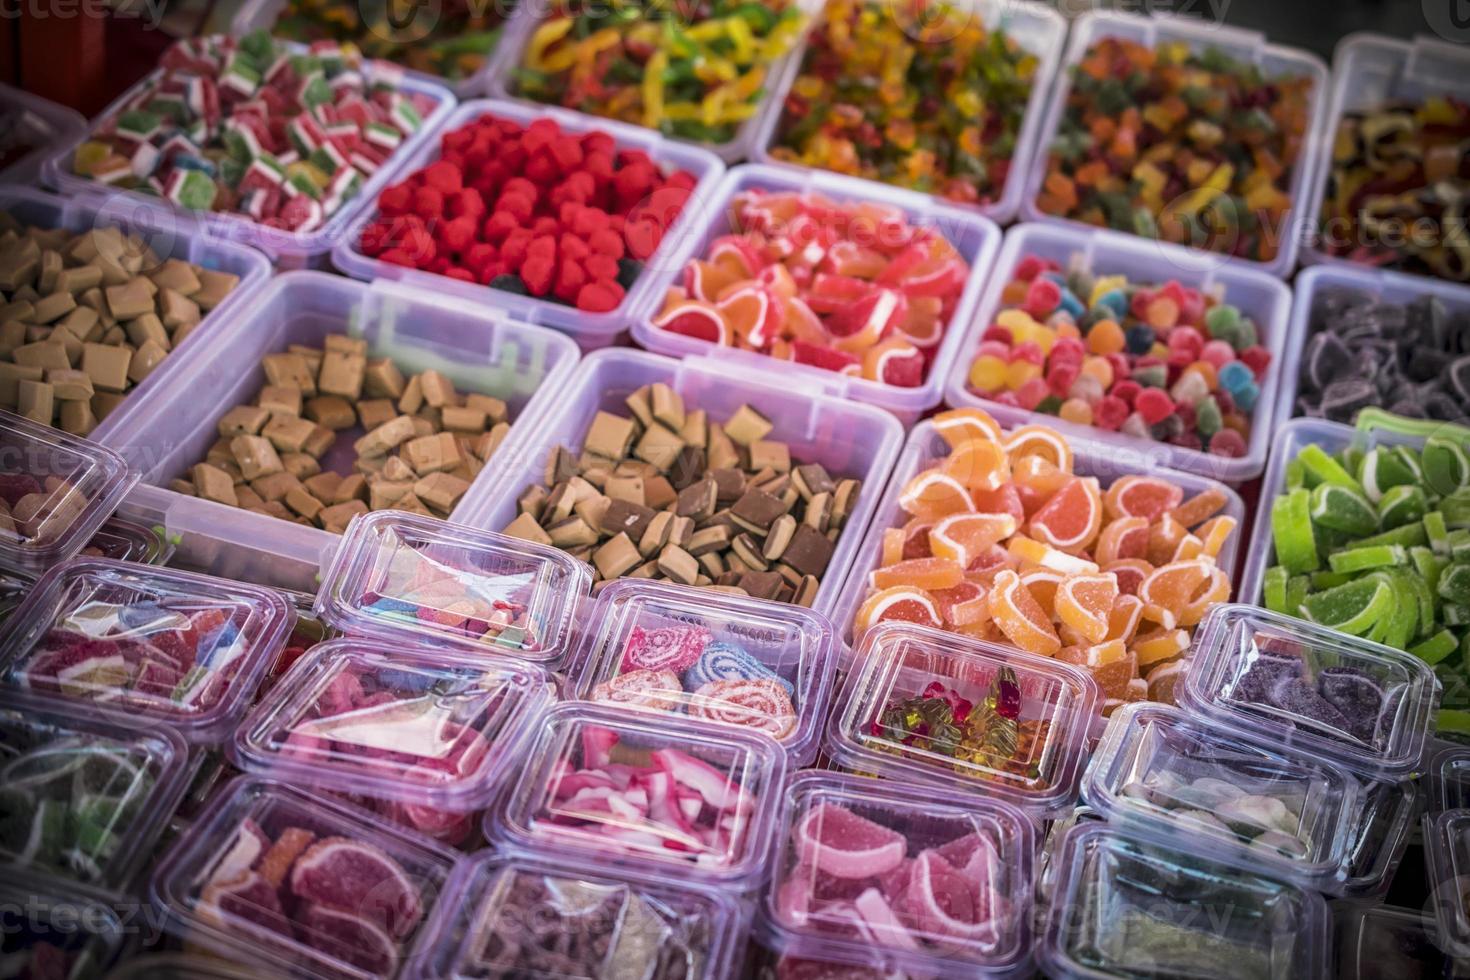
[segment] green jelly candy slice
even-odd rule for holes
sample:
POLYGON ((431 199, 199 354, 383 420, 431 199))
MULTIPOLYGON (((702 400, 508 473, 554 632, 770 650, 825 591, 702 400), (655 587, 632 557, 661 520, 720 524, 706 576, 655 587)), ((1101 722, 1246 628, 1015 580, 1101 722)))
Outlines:
POLYGON ((1371 502, 1356 489, 1334 483, 1323 483, 1311 491, 1311 518, 1316 524, 1358 537, 1375 533, 1379 527, 1379 515, 1371 502))
POLYGON ((1352 547, 1358 548, 1382 545, 1395 545, 1404 547, 1421 546, 1426 545, 1428 541, 1427 534, 1421 522, 1407 525, 1354 541, 1352 547))
POLYGON ((1470 483, 1470 457, 1458 441, 1444 436, 1430 436, 1425 442, 1420 459, 1425 483, 1431 490, 1441 495, 1447 495, 1470 483))
POLYGON ((1437 510, 1432 510, 1424 515, 1422 522, 1425 529, 1429 546, 1437 553, 1446 554, 1450 551, 1448 540, 1449 532, 1442 513, 1437 510))
POLYGON ((1447 526, 1452 529, 1463 529, 1470 528, 1470 488, 1461 488, 1441 500, 1438 508, 1447 526))
POLYGON ((1452 603, 1444 603, 1441 608, 1440 619, 1446 626, 1461 626, 1470 625, 1470 606, 1452 603))
POLYGON ((1408 652, 1431 665, 1441 662, 1459 648, 1459 642, 1453 633, 1447 629, 1442 629, 1430 637, 1410 647, 1408 652))
POLYGON ((1310 510, 1311 492, 1304 489, 1298 489, 1277 497, 1272 506, 1271 521, 1274 542, 1278 560, 1289 572, 1296 573, 1313 571, 1321 566, 1314 537, 1310 510))
POLYGON ((1321 590, 1338 586, 1354 580, 1357 576, 1351 573, 1328 571, 1317 571, 1310 574, 1310 580, 1313 590, 1321 590))
POLYGON ((1387 613, 1394 601, 1394 591, 1382 578, 1366 577, 1350 583, 1307 596, 1301 606, 1310 621, 1357 636, 1366 635, 1387 613))
POLYGON ((1418 630, 1410 639, 1430 633, 1436 624, 1437 608, 1436 598, 1423 578, 1415 572, 1403 571, 1398 573, 1407 584, 1417 605, 1418 630))
POLYGON ((1303 617, 1302 606, 1308 596, 1311 592, 1310 579, 1308 575, 1295 575, 1288 579, 1286 590, 1286 612, 1297 617, 1303 617))
POLYGON ((1395 486, 1417 484, 1418 474, 1395 449, 1387 447, 1377 447, 1365 453, 1359 472, 1359 483, 1370 500, 1377 503, 1388 489, 1395 486))
POLYGON ((1349 473, 1355 474, 1359 472, 1364 454, 1364 450, 1350 446, 1335 455, 1338 461, 1349 473))
POLYGON ((1470 606, 1470 564, 1454 564, 1443 572, 1437 583, 1437 591, 1441 598, 1447 602, 1462 605, 1470 606))
POLYGON ((1337 552, 1328 557, 1330 566, 1333 572, 1353 572, 1379 568, 1388 568, 1400 566, 1408 562, 1407 550, 1403 546, 1393 545, 1376 545, 1337 552))
POLYGON ((1319 445, 1309 444, 1300 450, 1297 459, 1309 474, 1315 477, 1318 483, 1336 484, 1354 490, 1360 489, 1358 481, 1334 459, 1325 452, 1319 445))
POLYGON ((1290 575, 1284 567, 1275 564, 1266 570, 1263 581, 1263 600, 1266 608, 1274 612, 1286 614, 1289 610, 1286 603, 1287 583, 1290 575))
POLYGON ((1441 708, 1436 712, 1435 719, 1436 732, 1443 734, 1453 734, 1470 735, 1470 710, 1441 708))
POLYGON ((1415 522, 1420 522, 1428 511, 1428 498, 1419 486, 1396 486, 1387 491, 1379 502, 1378 507, 1379 518, 1384 528, 1391 529, 1415 522))
POLYGON ((1437 555, 1429 549, 1421 546, 1409 549, 1410 559, 1417 572, 1422 578, 1437 603, 1437 587, 1438 581, 1443 571, 1449 564, 1448 559, 1437 555))
POLYGON ((1306 470, 1298 460, 1291 460, 1285 466, 1285 484, 1287 489, 1294 489, 1306 486, 1306 470))
POLYGON ((1400 574, 1388 573, 1384 577, 1394 592, 1394 598, 1390 609, 1383 619, 1384 627, 1383 642, 1390 646, 1401 649, 1405 648, 1416 633, 1418 622, 1418 605, 1417 598, 1412 589, 1400 574))

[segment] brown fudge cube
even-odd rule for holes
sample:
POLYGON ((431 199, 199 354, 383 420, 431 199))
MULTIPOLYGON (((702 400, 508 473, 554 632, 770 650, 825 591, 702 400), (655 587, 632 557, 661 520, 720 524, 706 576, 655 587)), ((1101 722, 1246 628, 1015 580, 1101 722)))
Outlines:
POLYGON ((324 356, 317 384, 323 394, 336 395, 354 402, 361 397, 366 369, 366 358, 361 355, 332 350, 327 350, 324 356))
POLYGON ((225 470, 207 463, 195 464, 191 472, 196 495, 202 498, 235 507, 238 503, 234 488, 234 481, 225 470))
POLYGON ((442 433, 412 440, 403 447, 402 454, 416 473, 422 475, 434 472, 451 470, 457 467, 461 461, 458 445, 453 435, 449 433, 442 433))
POLYGON ((326 428, 335 431, 345 430, 356 424, 357 417, 352 405, 345 398, 334 395, 323 395, 306 401, 304 408, 305 417, 326 428))

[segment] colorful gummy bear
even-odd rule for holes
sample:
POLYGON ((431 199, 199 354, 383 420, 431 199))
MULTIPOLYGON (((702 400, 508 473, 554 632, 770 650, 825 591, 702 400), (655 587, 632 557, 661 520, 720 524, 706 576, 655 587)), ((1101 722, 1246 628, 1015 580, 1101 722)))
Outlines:
POLYGON ((984 334, 968 376, 969 390, 1002 404, 1054 415, 1066 421, 1229 457, 1245 454, 1251 433, 1251 416, 1273 357, 1261 343, 1255 322, 1221 299, 1172 280, 1159 286, 1131 283, 1122 275, 1098 275, 1078 267, 1064 274, 1056 263, 1030 255, 1022 260, 1001 295, 1002 308, 984 334))

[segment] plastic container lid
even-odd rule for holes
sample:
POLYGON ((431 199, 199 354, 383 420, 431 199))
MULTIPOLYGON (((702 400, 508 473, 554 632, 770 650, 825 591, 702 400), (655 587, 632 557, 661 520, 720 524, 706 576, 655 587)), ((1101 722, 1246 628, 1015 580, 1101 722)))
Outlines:
POLYGON ((115 516, 108 519, 80 552, 80 557, 94 557, 158 566, 166 565, 173 548, 159 531, 144 525, 115 516))
POLYGON ((786 772, 785 755, 768 735, 672 718, 655 718, 602 705, 571 703, 550 708, 518 783, 505 797, 501 814, 490 810, 485 819, 486 839, 500 838, 514 848, 621 867, 663 871, 683 878, 740 886, 752 885, 764 869, 778 794, 786 772))
POLYGON ((1036 845, 1036 826, 1020 809, 1002 801, 958 794, 937 800, 910 793, 906 787, 849 775, 808 771, 792 778, 784 797, 772 879, 764 897, 763 915, 787 930, 818 941, 810 948, 838 959, 863 965, 874 945, 894 951, 894 967, 919 970, 925 961, 941 975, 974 967, 1005 970, 1029 957, 1033 856, 1036 845), (950 966, 934 967, 934 956, 950 966))
POLYGON ((1423 817, 1422 829, 1425 847, 1429 890, 1437 921, 1439 946, 1455 957, 1470 957, 1470 871, 1470 809, 1454 809, 1423 817))
POLYGON ((1441 686, 1431 667, 1411 654, 1292 618, 1242 604, 1223 604, 1208 613, 1195 634, 1194 651, 1182 684, 1176 688, 1181 706, 1199 713, 1204 719, 1229 724, 1260 739, 1307 753, 1372 778, 1398 779, 1416 772, 1421 765, 1441 686))
POLYGON ((1429 774, 1432 790, 1431 799, 1427 802, 1431 812, 1435 810, 1462 809, 1470 808, 1470 747, 1456 745, 1443 748, 1432 756, 1429 768, 1429 774))
POLYGON ((4 473, 0 477, 0 497, 9 516, 0 530, 0 569, 34 577, 72 556, 88 542, 138 480, 121 457, 109 449, 5 411, 0 411, 0 457, 4 462, 4 473))
POLYGON ((0 181, 21 184, 39 183, 43 164, 62 144, 81 139, 87 131, 87 120, 80 113, 25 91, 0 84, 0 120, 4 120, 6 148, 0 160, 0 181))
POLYGON ((584 627, 575 687, 580 698, 766 732, 781 742, 794 766, 806 765, 814 757, 836 667, 837 640, 831 622, 807 608, 658 582, 627 579, 612 583, 600 592, 584 627))
POLYGON ((468 653, 499 653, 541 663, 554 663, 566 655, 577 604, 591 589, 589 566, 555 549, 435 519, 384 510, 353 519, 323 579, 314 610, 322 620, 345 631, 390 640, 411 639, 468 653))
POLYGON ((564 864, 530 855, 485 855, 475 860, 446 904, 459 909, 457 920, 435 939, 434 962, 419 975, 437 978, 529 977, 646 978, 680 977, 689 980, 716 980, 733 975, 733 959, 743 947, 741 903, 726 891, 658 876, 564 864))
POLYGON ((9 634, 0 644, 0 669, 7 684, 48 694, 91 702, 166 723, 180 730, 193 742, 214 742, 226 736, 244 712, 250 697, 290 632, 295 614, 279 592, 191 573, 102 559, 72 559, 43 576, 14 615, 9 634))
POLYGON ((114 960, 123 942, 123 929, 116 912, 109 906, 71 889, 55 879, 10 866, 0 884, 0 968, 6 977, 40 980, 69 980, 98 976, 114 960))
POLYGON ((463 810, 485 806, 491 801, 508 766, 518 761, 536 718, 551 698, 548 677, 533 665, 486 660, 357 639, 338 639, 316 645, 304 654, 235 732, 231 759, 245 772, 267 775, 301 787, 401 801, 414 806, 463 810))
POLYGON ((71 879, 91 892, 106 894, 123 890, 151 850, 183 792, 187 777, 188 749, 178 734, 163 727, 138 724, 117 714, 100 712, 80 718, 64 703, 11 693, 0 711, 0 813, 0 858, 7 867, 5 881, 19 867, 71 879))
POLYGON ((1081 772, 1086 760, 1088 734, 1099 708, 1100 693, 1092 676, 1077 667, 1010 648, 907 623, 883 621, 864 633, 829 724, 825 748, 834 763, 849 771, 927 785, 966 790, 1006 800, 1037 816, 1057 816, 1075 801, 1081 772), (914 725, 903 716, 927 698, 926 710, 947 698, 954 739, 938 727, 930 728, 932 735, 909 735, 914 725), (964 714, 963 728, 954 723, 964 714))
POLYGON ((1434 919, 1418 910, 1344 901, 1334 903, 1331 908, 1336 942, 1335 959, 1332 975, 1340 980, 1420 980, 1424 978, 1447 978, 1465 975, 1454 969, 1453 961, 1434 944, 1436 927, 1434 919))
POLYGON ((379 823, 360 809, 265 779, 241 777, 223 787, 196 823, 189 827, 164 857, 151 880, 150 901, 165 917, 165 928, 226 957, 244 957, 277 974, 314 978, 394 977, 416 942, 432 932, 431 924, 456 860, 454 853, 416 834, 379 823))

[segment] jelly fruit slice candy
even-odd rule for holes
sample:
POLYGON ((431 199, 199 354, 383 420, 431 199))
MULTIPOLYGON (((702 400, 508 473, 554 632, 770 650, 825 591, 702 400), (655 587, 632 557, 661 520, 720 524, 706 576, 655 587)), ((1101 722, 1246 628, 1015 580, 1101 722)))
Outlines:
POLYGON ((942 626, 941 617, 931 597, 922 590, 908 586, 895 586, 875 593, 864 602, 857 613, 854 626, 855 632, 860 633, 878 622, 891 621, 907 622, 936 627, 942 626))
POLYGON ((1358 636, 1366 635, 1390 609, 1393 602, 1394 590, 1382 579, 1368 577, 1349 582, 1308 596, 1301 602, 1301 609, 1312 622, 1358 636))
POLYGON ((890 871, 903 862, 906 856, 907 842, 903 835, 860 816, 841 806, 824 803, 810 809, 796 826, 793 833, 796 856, 800 862, 832 876, 844 879, 865 879, 890 871))
POLYGON ((1331 483, 1322 483, 1311 492, 1310 518, 1317 524, 1358 537, 1375 533, 1379 526, 1378 514, 1372 503, 1356 488, 1331 483))
POLYGON ((1320 565, 1313 530, 1311 514, 1311 492, 1302 487, 1276 497, 1271 509, 1271 523, 1274 543, 1278 562, 1291 574, 1315 571, 1320 565))
POLYGON ((1098 481, 1094 478, 1076 478, 1052 496, 1050 500, 1031 517, 1029 528, 1033 536, 1059 550, 1071 553, 1081 552, 1092 544, 1100 531, 1103 507, 1098 481))
POLYGON ((1057 587, 1054 610, 1061 621, 1079 632, 1092 644, 1101 643, 1108 634, 1113 606, 1118 596, 1117 580, 1114 576, 1100 573, 1093 575, 1080 575, 1069 577, 1057 587))
POLYGON ((1165 513, 1180 507, 1183 497, 1182 488, 1168 481, 1156 477, 1129 475, 1118 479, 1109 488, 1104 497, 1104 507, 1109 518, 1126 517, 1142 517, 1151 523, 1161 518, 1165 513))
POLYGON ((991 617, 998 627, 1013 644, 1026 651, 1047 656, 1054 655, 1062 644, 1045 612, 1022 583, 1014 571, 1006 570, 997 575, 989 596, 991 617))

